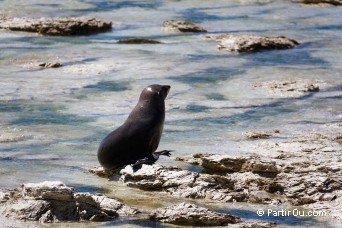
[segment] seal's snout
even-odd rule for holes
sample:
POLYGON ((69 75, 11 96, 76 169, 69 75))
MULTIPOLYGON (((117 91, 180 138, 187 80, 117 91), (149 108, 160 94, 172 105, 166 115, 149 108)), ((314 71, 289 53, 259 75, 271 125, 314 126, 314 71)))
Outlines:
POLYGON ((162 88, 162 90, 166 91, 165 92, 165 96, 166 94, 165 98, 167 96, 170 90, 171 86, 167 85, 163 85, 162 88))

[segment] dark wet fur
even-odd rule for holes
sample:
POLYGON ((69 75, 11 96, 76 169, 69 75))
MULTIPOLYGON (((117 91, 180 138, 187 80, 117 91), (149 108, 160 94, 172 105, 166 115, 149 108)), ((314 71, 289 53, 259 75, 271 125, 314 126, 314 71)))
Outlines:
POLYGON ((165 105, 164 101, 169 91, 170 86, 164 85, 152 85, 145 88, 140 95, 139 102, 122 125, 103 139, 98 150, 98 159, 100 163, 104 168, 109 170, 114 168, 121 167, 125 165, 134 164, 139 160, 147 158, 154 158, 153 153, 157 150, 163 129, 165 114, 165 105))

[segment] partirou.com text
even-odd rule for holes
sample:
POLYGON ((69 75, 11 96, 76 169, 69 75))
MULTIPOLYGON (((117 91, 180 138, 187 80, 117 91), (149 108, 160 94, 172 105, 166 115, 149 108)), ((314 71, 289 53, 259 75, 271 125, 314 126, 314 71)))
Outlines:
POLYGON ((327 213, 324 211, 320 211, 310 210, 306 211, 297 209, 281 209, 277 210, 271 209, 260 209, 256 211, 259 216, 267 216, 272 217, 270 216, 277 217, 286 216, 305 217, 318 217, 323 216, 321 217, 327 216, 327 213))

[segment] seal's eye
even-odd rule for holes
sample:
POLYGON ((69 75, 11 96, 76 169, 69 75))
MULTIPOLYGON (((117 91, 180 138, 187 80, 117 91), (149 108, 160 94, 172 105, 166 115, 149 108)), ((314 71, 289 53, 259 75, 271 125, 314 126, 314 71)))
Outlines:
POLYGON ((149 87, 146 89, 150 92, 154 92, 153 91, 151 87, 149 87))

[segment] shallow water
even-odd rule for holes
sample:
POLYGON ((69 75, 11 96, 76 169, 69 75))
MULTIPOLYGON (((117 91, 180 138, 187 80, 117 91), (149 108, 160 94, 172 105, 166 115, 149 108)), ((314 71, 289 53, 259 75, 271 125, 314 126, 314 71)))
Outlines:
MULTIPOLYGON (((237 1, 202 1, 194 0, 172 1, 120 1, 62 0, 57 3, 47 3, 41 0, 19 1, 2 0, 0 4, 0 15, 37 17, 48 16, 92 16, 113 21, 114 29, 110 32, 91 36, 71 37, 49 37, 20 32, 0 31, 0 187, 13 188, 25 182, 36 182, 46 180, 60 180, 82 191, 98 192, 105 191, 131 205, 150 208, 166 205, 177 200, 167 196, 162 197, 133 189, 128 189, 118 182, 110 182, 87 173, 87 169, 98 165, 96 151, 99 143, 104 136, 123 122, 136 103, 141 90, 149 84, 168 84, 172 86, 170 94, 166 101, 166 119, 163 136, 159 148, 175 150, 173 158, 162 158, 158 163, 185 166, 174 161, 174 157, 200 152, 209 153, 250 154, 253 142, 246 141, 242 133, 255 130, 279 130, 289 133, 309 132, 322 128, 327 124, 341 124, 342 52, 342 8, 305 6, 287 1, 237 1), (193 21, 208 29, 210 33, 228 33, 270 35, 275 36, 282 35, 298 40, 301 44, 295 49, 263 52, 252 54, 233 55, 218 51, 215 42, 205 39, 203 34, 179 34, 160 31, 160 25, 164 20, 173 18, 193 21), (322 80, 320 92, 289 98, 269 93, 251 86, 253 82, 288 78, 322 80), (142 37, 161 40, 164 44, 152 45, 130 45, 116 44, 116 40, 130 37, 142 37), (61 61, 65 66, 55 69, 38 69, 37 63, 45 61, 61 61)), ((92 224, 86 223, 81 226, 159 226, 155 224, 142 224, 139 219, 117 221, 110 223, 92 224)), ((282 225, 323 226, 315 220, 301 221, 293 217, 276 220, 282 225)), ((244 218, 256 219, 254 210, 248 213, 249 206, 229 206, 245 212, 239 214, 244 218)), ((221 205, 221 210, 229 205, 221 205)))

